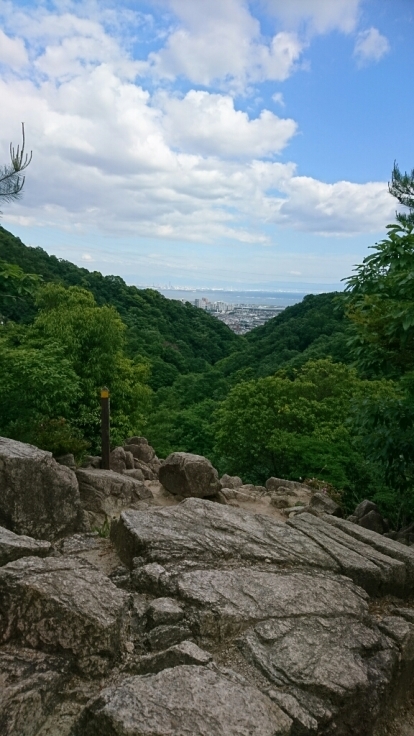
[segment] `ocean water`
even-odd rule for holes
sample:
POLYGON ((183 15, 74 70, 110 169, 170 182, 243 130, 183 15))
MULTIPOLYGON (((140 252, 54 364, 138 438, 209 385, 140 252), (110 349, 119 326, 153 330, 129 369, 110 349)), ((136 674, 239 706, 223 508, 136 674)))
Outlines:
POLYGON ((228 304, 245 304, 287 307, 300 302, 310 292, 288 291, 251 291, 235 290, 227 291, 218 289, 192 290, 166 289, 158 288, 157 290, 167 298, 187 301, 192 302, 196 299, 206 298, 211 302, 222 301, 228 304))

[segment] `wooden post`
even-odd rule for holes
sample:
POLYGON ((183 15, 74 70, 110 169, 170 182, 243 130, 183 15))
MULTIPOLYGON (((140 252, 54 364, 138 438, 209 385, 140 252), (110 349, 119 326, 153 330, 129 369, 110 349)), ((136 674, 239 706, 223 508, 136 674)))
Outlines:
POLYGON ((110 406, 109 391, 105 386, 101 391, 101 427, 102 449, 102 469, 110 469, 110 406))

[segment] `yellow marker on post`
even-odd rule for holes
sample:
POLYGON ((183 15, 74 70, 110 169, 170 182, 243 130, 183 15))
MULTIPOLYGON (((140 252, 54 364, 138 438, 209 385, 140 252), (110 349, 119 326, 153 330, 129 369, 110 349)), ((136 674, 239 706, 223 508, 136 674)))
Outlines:
POLYGON ((101 429, 102 451, 102 461, 101 465, 102 469, 110 469, 110 398, 110 394, 108 388, 104 387, 101 390, 101 429))

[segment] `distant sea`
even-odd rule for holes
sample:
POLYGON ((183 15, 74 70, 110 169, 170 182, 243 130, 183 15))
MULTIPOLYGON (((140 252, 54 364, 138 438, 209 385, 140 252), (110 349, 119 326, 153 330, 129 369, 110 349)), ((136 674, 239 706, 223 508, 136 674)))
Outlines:
POLYGON ((225 291, 220 289, 192 290, 166 289, 153 287, 169 299, 183 300, 192 302, 196 299, 200 299, 205 298, 212 302, 218 301, 222 301, 229 304, 246 304, 287 307, 301 301, 310 292, 282 291, 247 291, 237 290, 225 291))

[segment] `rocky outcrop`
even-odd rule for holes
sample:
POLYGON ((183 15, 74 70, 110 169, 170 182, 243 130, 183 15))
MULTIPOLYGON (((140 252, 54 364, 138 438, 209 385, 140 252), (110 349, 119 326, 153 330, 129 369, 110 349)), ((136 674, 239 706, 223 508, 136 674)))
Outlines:
POLYGON ((363 500, 356 508, 353 513, 348 519, 350 521, 363 527, 381 534, 388 530, 388 524, 384 522, 377 506, 374 502, 367 500, 363 500))
POLYGON ((162 736, 189 734, 196 736, 204 734, 211 736, 240 736, 245 733, 254 736, 286 736, 290 733, 291 721, 287 715, 256 688, 231 672, 185 665, 163 670, 157 675, 129 677, 119 686, 103 690, 97 698, 88 705, 74 729, 74 736, 101 736, 105 734, 156 734, 162 736))
POLYGON ((159 479, 163 486, 171 493, 186 498, 191 497, 202 498, 215 496, 220 489, 220 484, 217 471, 207 459, 201 456, 193 454, 180 452, 176 452, 169 455, 161 465, 159 472, 159 479))
POLYGON ((46 541, 40 541, 24 535, 18 535, 0 526, 0 566, 4 565, 10 562, 26 556, 34 556, 45 557, 51 552, 51 544, 46 541))
MULTIPOLYGON (((122 484, 137 483, 145 494, 148 486, 127 476, 137 471, 125 468, 122 474, 90 468, 78 471, 89 491, 81 493, 86 506, 92 498, 99 513, 122 512, 111 524, 111 540, 104 532, 72 533, 51 543, 0 529, 0 719, 0 731, 8 736, 142 736, 149 733, 159 736, 242 736, 372 736, 377 724, 384 723, 391 700, 410 687, 414 677, 414 550, 362 526, 332 515, 334 508, 302 484, 282 485, 274 478, 270 490, 224 476, 213 501, 192 497, 180 502, 154 482, 154 499, 140 499, 122 484), (289 499, 284 522, 272 499, 281 497, 289 499), (122 510, 123 503, 136 506, 122 510)), ((115 456, 124 463, 127 453, 122 449, 115 456)))
POLYGON ((127 597, 93 566, 80 560, 67 558, 53 558, 41 559, 34 557, 28 557, 7 564, 0 569, 0 643, 14 643, 24 646, 62 654, 73 660, 81 671, 105 670, 107 663, 115 660, 121 653, 125 631, 127 607, 127 597))
POLYGON ((76 530, 81 523, 81 510, 78 484, 75 474, 67 467, 56 462, 50 453, 29 445, 6 438, 0 438, 0 524, 18 534, 25 534, 39 539, 52 540, 76 530))
POLYGON ((125 563, 131 565, 133 557, 143 557, 149 562, 157 562, 168 565, 171 561, 184 560, 218 565, 223 561, 236 559, 240 564, 264 563, 276 567, 314 567, 339 571, 339 566, 333 558, 308 537, 267 516, 254 514, 201 499, 188 499, 178 505, 136 512, 132 510, 123 512, 118 522, 111 525, 111 537, 115 543, 121 558, 125 563))
POLYGON ((0 649, 0 678, 1 682, 0 701, 0 722, 2 736, 35 736, 54 707, 59 695, 69 678, 69 667, 67 662, 61 658, 28 649, 5 646, 0 649))
POLYGON ((145 502, 150 501, 153 497, 152 493, 143 482, 122 474, 116 473, 110 470, 102 470, 90 468, 80 468, 77 472, 81 502, 83 508, 87 515, 91 528, 101 528, 107 519, 117 518, 123 509, 136 507, 145 502))

